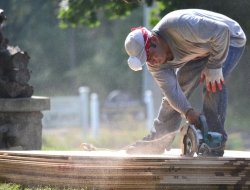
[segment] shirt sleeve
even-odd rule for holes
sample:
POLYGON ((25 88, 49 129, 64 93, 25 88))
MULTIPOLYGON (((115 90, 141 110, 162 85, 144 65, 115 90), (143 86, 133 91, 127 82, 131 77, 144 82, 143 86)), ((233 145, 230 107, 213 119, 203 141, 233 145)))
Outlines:
POLYGON ((192 43, 205 43, 210 42, 210 55, 208 61, 207 67, 210 69, 217 69, 222 67, 222 64, 226 59, 228 53, 230 41, 230 35, 229 28, 225 23, 207 18, 199 16, 187 14, 185 14, 179 18, 177 23, 178 29, 178 31, 183 38, 188 41, 192 43))
POLYGON ((186 114, 189 109, 192 108, 190 104, 183 93, 179 85, 174 69, 172 69, 168 68, 163 65, 156 67, 150 66, 148 63, 148 69, 153 76, 160 87, 169 104, 178 112, 180 113, 183 118, 186 118, 186 114))

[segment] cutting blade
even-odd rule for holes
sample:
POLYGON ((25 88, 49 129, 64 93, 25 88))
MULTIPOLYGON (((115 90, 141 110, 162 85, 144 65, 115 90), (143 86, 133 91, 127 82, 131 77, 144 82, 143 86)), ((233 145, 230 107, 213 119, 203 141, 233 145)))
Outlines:
POLYGON ((195 153, 198 153, 199 141, 198 135, 196 130, 194 126, 192 125, 188 125, 187 133, 183 134, 182 147, 183 156, 192 157, 193 157, 195 153))

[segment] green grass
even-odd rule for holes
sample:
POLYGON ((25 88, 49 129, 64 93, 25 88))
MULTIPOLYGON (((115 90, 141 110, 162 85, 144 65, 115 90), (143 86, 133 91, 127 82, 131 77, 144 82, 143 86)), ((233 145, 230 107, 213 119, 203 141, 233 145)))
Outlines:
POLYGON ((15 184, 9 183, 8 184, 4 183, 0 183, 0 190, 88 190, 88 188, 68 188, 64 187, 66 188, 49 187, 50 186, 44 187, 39 186, 35 187, 25 187, 19 184, 15 184))
MULTIPOLYGON (((96 148, 104 148, 114 150, 118 150, 136 141, 141 139, 150 133, 150 129, 146 128, 144 120, 135 120, 130 117, 126 117, 126 119, 122 118, 116 120, 116 122, 102 122, 102 125, 100 127, 97 139, 93 139, 91 128, 87 131, 83 131, 81 127, 75 128, 53 129, 43 129, 43 135, 42 139, 43 143, 42 150, 49 150, 68 151, 79 150, 80 144, 83 143, 89 143, 93 144, 96 148)), ((180 134, 178 134, 171 148, 180 148, 180 142, 181 138, 180 134)))
POLYGON ((115 123, 102 123, 102 124, 98 133, 98 138, 96 139, 93 138, 91 128, 87 131, 83 131, 82 128, 53 129, 44 129, 43 132, 43 139, 42 137, 43 143, 42 150, 79 150, 80 143, 90 143, 99 148, 105 148, 115 150, 121 149, 123 147, 135 141, 140 139, 149 133, 149 129, 146 128, 143 121, 138 121, 136 122, 128 117, 126 121, 120 121, 115 123))
POLYGON ((0 190, 21 190, 22 189, 21 185, 13 184, 9 183, 11 184, 6 184, 2 183, 2 185, 0 182, 0 190))
MULTIPOLYGON (((97 140, 92 138, 92 132, 90 128, 88 131, 83 131, 82 128, 75 128, 53 129, 44 129, 43 138, 43 143, 42 150, 60 150, 64 151, 79 150, 80 143, 89 143, 93 144, 96 148, 104 148, 114 150, 118 150, 131 143, 140 139, 145 136, 149 134, 149 129, 146 128, 144 121, 135 121, 127 117, 127 121, 119 120, 119 122, 113 123, 103 123, 99 131, 97 140), (84 139, 83 136, 87 136, 84 139)), ((226 145, 226 150, 244 150, 243 140, 240 133, 233 133, 229 135, 229 139, 226 145)), ((181 136, 182 135, 178 134, 175 139, 173 143, 172 148, 181 148, 181 136)))

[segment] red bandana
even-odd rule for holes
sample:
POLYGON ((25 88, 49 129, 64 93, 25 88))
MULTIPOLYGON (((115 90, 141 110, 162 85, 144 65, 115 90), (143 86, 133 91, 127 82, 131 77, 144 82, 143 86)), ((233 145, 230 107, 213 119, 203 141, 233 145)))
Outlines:
POLYGON ((148 34, 147 30, 146 30, 141 26, 137 27, 139 28, 132 28, 131 31, 133 31, 137 29, 140 29, 143 35, 145 47, 145 49, 147 57, 148 58, 150 50, 150 36, 148 34))

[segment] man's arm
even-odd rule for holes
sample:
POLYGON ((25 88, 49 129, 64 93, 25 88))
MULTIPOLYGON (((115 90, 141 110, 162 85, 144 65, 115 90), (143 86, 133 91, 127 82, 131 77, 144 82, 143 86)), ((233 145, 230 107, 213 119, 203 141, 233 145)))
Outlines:
POLYGON ((169 103, 174 109, 180 113, 183 118, 186 118, 186 114, 188 110, 192 108, 182 91, 177 80, 176 75, 174 70, 167 67, 167 65, 154 66, 150 66, 148 63, 148 68, 151 73, 155 79, 169 103))
POLYGON ((164 95, 172 107, 181 114, 182 117, 188 119, 189 123, 195 125, 198 129, 200 126, 199 116, 202 114, 194 111, 191 106, 189 102, 186 98, 178 83, 175 72, 174 70, 169 68, 165 65, 163 65, 155 67, 151 66, 148 63, 148 68, 151 73, 160 87, 164 95))

